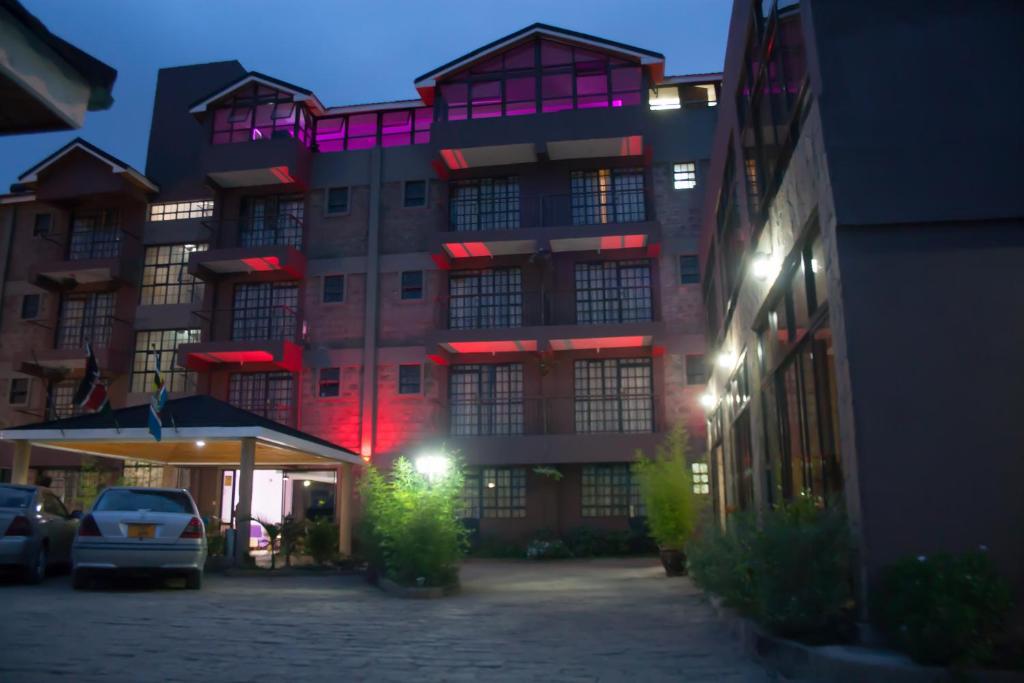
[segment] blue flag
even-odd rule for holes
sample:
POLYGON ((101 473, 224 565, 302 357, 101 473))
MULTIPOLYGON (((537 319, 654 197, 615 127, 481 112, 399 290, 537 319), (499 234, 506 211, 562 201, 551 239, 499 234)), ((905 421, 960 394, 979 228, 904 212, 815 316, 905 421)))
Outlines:
POLYGON ((167 400, 167 392, 160 367, 160 354, 156 351, 152 351, 155 357, 155 369, 153 381, 153 386, 154 392, 151 398, 148 419, 148 430, 158 442, 161 440, 162 432, 162 424, 160 413, 162 411, 167 400))

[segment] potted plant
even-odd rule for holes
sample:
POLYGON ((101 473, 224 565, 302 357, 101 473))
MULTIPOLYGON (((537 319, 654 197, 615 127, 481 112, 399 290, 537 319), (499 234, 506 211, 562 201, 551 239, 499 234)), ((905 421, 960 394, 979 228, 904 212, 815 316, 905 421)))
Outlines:
POLYGON ((649 458, 639 451, 633 467, 633 473, 638 482, 641 497, 645 507, 649 532, 659 547, 663 566, 667 576, 686 575, 686 560, 684 549, 695 528, 699 512, 699 503, 693 488, 690 467, 687 458, 687 435, 684 429, 676 428, 667 435, 662 443, 656 446, 654 458, 649 458))

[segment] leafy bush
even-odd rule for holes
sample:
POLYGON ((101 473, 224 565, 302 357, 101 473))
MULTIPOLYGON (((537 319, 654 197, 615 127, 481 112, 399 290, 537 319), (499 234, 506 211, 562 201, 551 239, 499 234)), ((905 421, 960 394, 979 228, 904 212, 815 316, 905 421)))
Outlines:
POLYGON ((281 541, 281 551, 285 558, 285 565, 290 567, 291 556, 298 551, 306 534, 306 526, 304 521, 296 520, 292 515, 288 515, 283 520, 280 533, 281 541))
POLYGON ((802 499, 766 512, 760 530, 752 513, 741 513, 730 517, 730 530, 724 533, 715 528, 704 530, 687 548, 690 571, 695 581, 705 590, 720 595, 726 604, 753 618, 777 635, 815 641, 843 639, 851 617, 852 589, 849 571, 849 535, 846 520, 840 506, 819 510, 810 499, 802 499))
POLYGON ((369 468, 359 487, 363 502, 362 537, 366 546, 367 559, 376 570, 402 585, 446 586, 456 582, 458 577, 458 563, 467 547, 467 531, 456 516, 463 479, 460 466, 450 467, 447 473, 432 480, 420 475, 406 458, 399 458, 394 464, 390 477, 386 477, 374 468, 369 468))
POLYGON ((223 556, 225 552, 225 541, 224 536, 217 534, 207 536, 207 548, 208 556, 223 556))
POLYGON ((338 552, 339 530, 338 526, 326 518, 319 518, 310 522, 306 529, 305 546, 315 563, 322 564, 329 561, 337 556, 338 552))
POLYGON ((651 535, 660 547, 681 550, 694 531, 699 514, 699 502, 693 490, 690 466, 687 460, 687 435, 684 429, 677 427, 668 434, 663 442, 655 447, 655 456, 652 460, 639 451, 632 470, 638 480, 641 497, 646 508, 647 522, 651 535))
POLYGON ((978 551, 959 555, 942 554, 929 557, 908 558, 888 567, 883 573, 873 597, 872 612, 880 628, 894 646, 905 651, 918 662, 929 664, 966 664, 990 661, 993 657, 994 639, 1003 632, 1011 607, 1010 591, 1006 582, 997 572, 986 551, 978 551))
POLYGON ((573 554, 561 539, 534 538, 528 545, 526 551, 526 557, 530 559, 563 559, 573 557, 573 554))

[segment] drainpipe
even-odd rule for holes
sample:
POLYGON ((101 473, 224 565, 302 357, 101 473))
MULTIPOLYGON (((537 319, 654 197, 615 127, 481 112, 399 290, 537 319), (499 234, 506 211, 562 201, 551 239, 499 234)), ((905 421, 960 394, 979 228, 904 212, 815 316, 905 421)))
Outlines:
POLYGON ((373 454, 375 435, 377 385, 376 377, 379 277, 379 240, 382 162, 381 148, 377 147, 372 150, 370 165, 370 192, 369 203, 366 281, 365 288, 364 344, 362 358, 363 373, 362 380, 361 426, 360 455, 367 460, 373 454))
MULTIPOLYGON (((7 236, 4 259, 0 266, 0 303, 2 303, 5 295, 7 279, 15 230, 17 223, 17 205, 13 203, 10 207, 10 212, 7 229, 7 236)), ((0 329, 2 329, 3 306, 0 304, 0 329)))

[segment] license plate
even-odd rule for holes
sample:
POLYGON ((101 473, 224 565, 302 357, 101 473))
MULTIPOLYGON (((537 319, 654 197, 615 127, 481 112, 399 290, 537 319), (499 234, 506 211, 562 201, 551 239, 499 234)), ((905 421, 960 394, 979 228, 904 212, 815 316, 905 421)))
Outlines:
POLYGON ((127 537, 132 538, 153 538, 155 535, 155 525, 149 524, 129 524, 127 527, 127 537))

